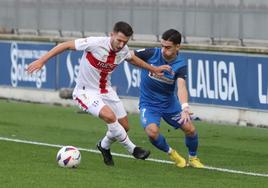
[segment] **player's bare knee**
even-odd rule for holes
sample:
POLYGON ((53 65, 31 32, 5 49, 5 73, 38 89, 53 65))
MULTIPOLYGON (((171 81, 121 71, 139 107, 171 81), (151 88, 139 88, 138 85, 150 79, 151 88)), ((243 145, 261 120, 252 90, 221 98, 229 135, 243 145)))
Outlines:
POLYGON ((154 132, 148 132, 147 134, 150 139, 152 140, 156 140, 158 136, 158 133, 154 132))
POLYGON ((109 114, 107 115, 102 118, 105 122, 110 123, 114 123, 116 120, 116 118, 114 114, 109 114))
POLYGON ((148 136, 151 140, 156 140, 159 134, 158 127, 152 126, 147 126, 145 130, 148 136))
POLYGON ((105 121, 107 123, 113 123, 117 120, 115 115, 114 112, 108 107, 106 106, 102 108, 99 114, 99 117, 105 121))
POLYGON ((130 128, 128 123, 128 119, 126 115, 125 117, 118 119, 118 122, 122 125, 126 132, 128 132, 130 128))
POLYGON ((182 129, 184 132, 186 136, 190 136, 190 137, 195 135, 196 134, 196 130, 193 124, 191 123, 190 123, 186 124, 186 125, 182 127, 182 129))
POLYGON ((189 128, 185 133, 186 135, 191 137, 194 136, 195 136, 196 132, 195 127, 193 126, 189 128))

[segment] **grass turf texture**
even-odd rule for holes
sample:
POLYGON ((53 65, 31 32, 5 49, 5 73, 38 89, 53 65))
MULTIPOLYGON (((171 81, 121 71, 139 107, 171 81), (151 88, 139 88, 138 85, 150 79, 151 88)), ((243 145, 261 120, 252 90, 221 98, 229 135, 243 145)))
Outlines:
MULTIPOLYGON (((82 151, 82 160, 80 166, 76 169, 66 169, 58 167, 55 161, 58 148, 17 143, 4 141, 0 141, 0 156, 1 160, 0 171, 0 187, 117 187, 223 187, 266 187, 268 183, 268 177, 257 177, 213 171, 205 169, 194 169, 190 168, 178 169, 174 165, 157 163, 149 161, 143 161, 118 157, 114 157, 115 167, 108 167, 103 164, 100 154, 91 153, 82 151)), ((72 145, 84 148, 95 149, 95 144, 104 135, 106 128, 103 122, 89 115, 78 113, 78 109, 71 107, 62 107, 49 105, 24 103, 4 100, 0 100, 0 136, 4 137, 42 142, 53 144, 72 145)), ((206 165, 217 167, 268 174, 268 152, 267 148, 268 138, 268 129, 217 125, 200 122, 195 122, 199 135, 200 143, 199 156, 206 165)), ((140 126, 138 115, 129 115, 129 121, 131 125, 130 137, 136 144, 152 150, 151 158, 170 160, 166 154, 154 148, 149 142, 140 126)), ((183 156, 187 157, 187 150, 184 144, 184 136, 181 131, 174 130, 162 121, 161 131, 171 146, 178 150, 183 156)), ((128 154, 124 148, 116 142, 112 148, 113 152, 128 154)))

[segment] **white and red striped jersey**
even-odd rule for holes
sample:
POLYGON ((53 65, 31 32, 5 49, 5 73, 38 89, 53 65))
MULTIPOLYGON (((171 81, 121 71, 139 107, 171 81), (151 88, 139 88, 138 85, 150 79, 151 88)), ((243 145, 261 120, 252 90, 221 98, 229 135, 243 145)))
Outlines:
POLYGON ((107 93, 112 90, 111 83, 111 74, 116 67, 126 59, 130 59, 131 55, 129 49, 126 44, 123 49, 118 52, 112 51, 111 42, 110 44, 111 37, 89 37, 87 38, 75 39, 75 46, 76 50, 82 50, 84 51, 79 67, 79 72, 77 80, 76 87, 80 88, 84 88, 92 90, 98 91, 103 94, 107 93))

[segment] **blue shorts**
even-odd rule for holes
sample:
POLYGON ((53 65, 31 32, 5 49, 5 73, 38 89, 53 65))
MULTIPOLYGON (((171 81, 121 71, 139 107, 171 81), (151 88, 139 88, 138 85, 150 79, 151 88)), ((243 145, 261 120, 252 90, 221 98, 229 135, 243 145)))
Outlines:
POLYGON ((181 111, 179 111, 171 113, 164 113, 151 109, 147 107, 141 107, 140 110, 140 121, 143 128, 146 128, 149 124, 154 123, 159 127, 160 127, 160 121, 162 117, 169 125, 170 125, 176 129, 180 128, 181 126, 181 125, 178 121, 180 120, 181 114, 180 116, 181 111))

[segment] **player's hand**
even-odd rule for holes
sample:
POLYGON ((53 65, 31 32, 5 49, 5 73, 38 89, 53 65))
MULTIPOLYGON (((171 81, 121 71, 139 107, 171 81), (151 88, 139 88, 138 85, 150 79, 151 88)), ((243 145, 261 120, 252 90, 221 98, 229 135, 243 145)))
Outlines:
POLYGON ((181 117, 179 121, 179 123, 183 125, 184 124, 185 124, 190 121, 191 121, 191 119, 190 115, 192 115, 192 113, 190 113, 190 111, 189 107, 185 107, 182 111, 181 113, 181 117))
POLYGON ((37 71, 41 69, 43 67, 44 63, 44 62, 39 59, 35 61, 28 65, 27 72, 31 74, 32 73, 35 71, 37 71))
POLYGON ((169 65, 160 65, 162 66, 154 67, 154 73, 158 75, 158 76, 162 76, 164 73, 164 71, 167 71, 171 73, 171 74, 174 73, 169 65))

